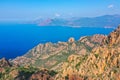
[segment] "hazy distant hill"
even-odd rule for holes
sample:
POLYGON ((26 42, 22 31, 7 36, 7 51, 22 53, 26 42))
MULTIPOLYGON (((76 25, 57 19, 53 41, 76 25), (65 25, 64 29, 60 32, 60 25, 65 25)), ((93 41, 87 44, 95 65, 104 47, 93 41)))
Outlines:
POLYGON ((55 18, 51 19, 52 18, 46 19, 38 19, 32 22, 32 23, 36 24, 40 26, 64 26, 79 27, 98 27, 111 28, 115 28, 118 24, 119 26, 120 20, 120 15, 105 15, 103 16, 93 17, 89 17, 75 18, 68 18, 70 19, 66 18, 68 19, 59 18, 55 18))

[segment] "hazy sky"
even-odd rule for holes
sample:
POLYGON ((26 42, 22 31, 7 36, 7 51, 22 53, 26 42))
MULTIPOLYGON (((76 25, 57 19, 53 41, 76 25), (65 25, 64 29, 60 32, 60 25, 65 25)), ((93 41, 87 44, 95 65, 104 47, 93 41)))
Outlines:
POLYGON ((120 0, 0 0, 0 21, 20 21, 33 20, 42 17, 90 17, 102 15, 113 14, 120 14, 120 0))

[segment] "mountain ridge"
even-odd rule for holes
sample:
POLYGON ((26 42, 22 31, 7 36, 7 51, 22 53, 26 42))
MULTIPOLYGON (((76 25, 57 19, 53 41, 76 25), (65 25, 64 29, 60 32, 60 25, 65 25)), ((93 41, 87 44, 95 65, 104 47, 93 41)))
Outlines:
POLYGON ((29 53, 27 53, 23 56, 15 58, 13 61, 13 63, 21 65, 22 63, 22 65, 26 65, 27 62, 27 65, 29 61, 30 64, 28 65, 33 65, 37 67, 37 66, 41 67, 39 66, 44 67, 50 69, 55 69, 53 68, 57 66, 55 65, 59 65, 63 64, 61 63, 62 61, 60 60, 66 61, 67 57, 72 54, 75 53, 85 55, 83 54, 88 54, 91 50, 94 47, 101 44, 103 38, 106 38, 104 37, 106 36, 102 35, 97 34, 97 35, 86 37, 88 36, 82 37, 77 41, 73 40, 75 39, 71 37, 68 41, 69 42, 64 42, 52 43, 40 44, 32 49, 27 52, 29 53), (55 56, 59 58, 54 58, 55 56), (53 63, 50 63, 51 62, 53 63), (41 65, 38 65, 39 64, 41 65))
POLYGON ((117 29, 116 29, 107 36, 97 34, 97 35, 81 37, 78 41, 75 41, 74 38, 71 37, 68 41, 69 42, 60 42, 56 44, 49 43, 43 44, 41 44, 35 47, 31 50, 25 55, 17 58, 12 61, 12 66, 10 66, 4 67, 6 66, 6 61, 9 65, 9 62, 5 59, 0 60, 0 65, 3 65, 0 70, 1 70, 0 75, 0 80, 42 80, 40 79, 47 80, 120 80, 120 24, 117 29), (33 63, 36 62, 37 60, 37 64, 31 64, 33 61, 33 63), (24 62, 29 58, 28 62, 24 62), (64 53, 60 52, 63 51, 64 51, 64 53), (4 64, 5 62, 5 65, 2 64, 4 64), (79 52, 80 50, 80 54, 79 52))
POLYGON ((68 19, 60 18, 52 18, 42 19, 38 19, 32 22, 32 23, 36 24, 40 26, 64 26, 79 27, 93 27, 108 28, 116 28, 117 25, 119 25, 120 21, 119 22, 120 15, 102 15, 104 16, 92 17, 88 17, 74 18, 66 18, 68 19))
MULTIPOLYGON (((120 43, 119 45, 120 39, 120 25, 118 28, 111 33, 110 33, 108 37, 106 37, 105 41, 109 41, 106 43, 103 44, 105 45, 101 45, 95 48, 93 48, 90 54, 83 56, 85 57, 78 55, 72 55, 68 57, 68 61, 63 64, 63 68, 61 68, 61 72, 63 72, 58 75, 63 77, 60 78, 59 76, 60 79, 65 79, 66 76, 69 80, 85 80, 83 79, 88 80, 97 80, 95 79, 104 80, 102 79, 108 80, 112 79, 115 80, 119 80, 120 78, 120 43), (116 37, 113 37, 114 36, 116 37)), ((103 41, 104 43, 104 38, 103 41)))

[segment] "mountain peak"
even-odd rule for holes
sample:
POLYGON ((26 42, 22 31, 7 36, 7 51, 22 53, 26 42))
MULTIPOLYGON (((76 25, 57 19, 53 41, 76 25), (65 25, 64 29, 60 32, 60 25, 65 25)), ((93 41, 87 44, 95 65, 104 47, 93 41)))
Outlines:
POLYGON ((6 58, 2 58, 1 60, 0 58, 0 67, 10 67, 11 66, 9 62, 6 58))
POLYGON ((106 43, 111 46, 116 44, 120 43, 120 24, 117 29, 116 29, 112 32, 110 33, 105 41, 105 43, 106 43))
POLYGON ((72 37, 70 38, 69 38, 68 42, 72 43, 73 42, 76 40, 72 37))

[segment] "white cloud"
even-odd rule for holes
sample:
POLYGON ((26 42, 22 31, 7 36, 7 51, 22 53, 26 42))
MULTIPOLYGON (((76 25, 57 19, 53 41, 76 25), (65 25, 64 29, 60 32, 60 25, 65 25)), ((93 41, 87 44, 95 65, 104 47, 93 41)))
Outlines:
POLYGON ((115 5, 112 4, 108 5, 108 8, 114 8, 114 6, 115 5))
POLYGON ((56 17, 60 17, 61 15, 57 13, 55 15, 56 17))

